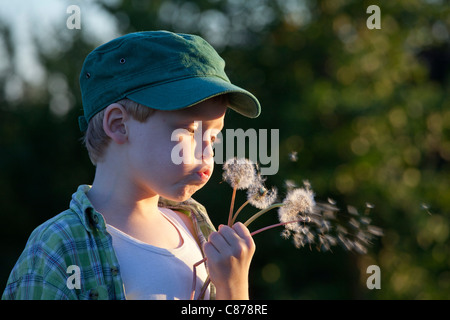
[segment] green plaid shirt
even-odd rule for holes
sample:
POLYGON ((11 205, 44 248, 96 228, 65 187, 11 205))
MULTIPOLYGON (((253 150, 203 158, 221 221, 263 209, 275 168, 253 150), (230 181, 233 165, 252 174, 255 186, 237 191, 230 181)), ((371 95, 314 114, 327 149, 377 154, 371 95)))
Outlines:
MULTIPOLYGON (((2 299, 44 299, 48 300, 65 299, 106 299, 121 300, 126 299, 123 283, 120 273, 120 267, 112 245, 112 238, 106 230, 105 219, 95 210, 86 195, 91 186, 81 185, 73 195, 70 204, 70 208, 42 224, 33 231, 24 250, 13 269, 8 280, 2 299), (75 273, 69 266, 79 266, 80 283, 74 287, 72 280, 75 273)), ((210 233, 215 231, 204 207, 193 199, 180 203, 174 202, 164 199, 160 199, 160 205, 185 213, 191 217, 202 247, 210 233)), ((214 296, 214 289, 212 284, 210 288, 212 299, 214 296)))

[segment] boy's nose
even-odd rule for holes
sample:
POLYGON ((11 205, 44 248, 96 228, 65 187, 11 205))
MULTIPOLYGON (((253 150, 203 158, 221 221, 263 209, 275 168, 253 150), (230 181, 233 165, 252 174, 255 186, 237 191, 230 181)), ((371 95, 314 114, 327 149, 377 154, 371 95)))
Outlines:
POLYGON ((198 144, 197 145, 195 149, 195 156, 196 160, 199 160, 205 162, 209 162, 213 160, 214 154, 213 146, 212 142, 207 140, 208 141, 202 141, 202 143, 198 144))
POLYGON ((214 157, 214 153, 213 146, 212 142, 208 141, 205 141, 204 144, 203 152, 203 156, 202 159, 204 160, 208 160, 214 157))

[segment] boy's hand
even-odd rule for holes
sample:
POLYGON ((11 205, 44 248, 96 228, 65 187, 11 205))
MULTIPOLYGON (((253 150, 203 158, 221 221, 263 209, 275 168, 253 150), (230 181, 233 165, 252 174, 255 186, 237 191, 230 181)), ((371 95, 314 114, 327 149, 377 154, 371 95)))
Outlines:
POLYGON ((255 245, 252 237, 249 231, 242 223, 238 222, 231 227, 221 225, 218 232, 212 233, 209 237, 208 241, 204 246, 204 251, 207 258, 207 264, 211 281, 217 288, 216 299, 248 299, 248 277, 251 260, 255 251, 255 245))

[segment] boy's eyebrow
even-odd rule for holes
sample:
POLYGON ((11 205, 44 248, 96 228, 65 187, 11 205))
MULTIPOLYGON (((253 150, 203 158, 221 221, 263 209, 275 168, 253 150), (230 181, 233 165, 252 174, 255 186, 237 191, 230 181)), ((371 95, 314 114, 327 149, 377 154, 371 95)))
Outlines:
MULTIPOLYGON (((208 121, 202 120, 191 120, 184 119, 177 121, 175 124, 175 126, 180 127, 184 127, 192 125, 196 122, 202 122, 202 124, 206 124, 210 122, 216 122, 218 120, 206 120, 208 121)), ((218 129, 221 132, 224 127, 224 120, 220 121, 220 125, 218 129)))

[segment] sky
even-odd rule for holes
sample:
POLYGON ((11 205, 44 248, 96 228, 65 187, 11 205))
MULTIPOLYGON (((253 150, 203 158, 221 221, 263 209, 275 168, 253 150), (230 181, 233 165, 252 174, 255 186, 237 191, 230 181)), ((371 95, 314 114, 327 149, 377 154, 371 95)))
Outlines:
MULTIPOLYGON (((83 36, 95 45, 99 45, 119 35, 115 26, 115 20, 100 8, 97 1, 53 0, 0 0, 0 23, 5 25, 11 30, 14 41, 14 56, 12 60, 18 73, 23 79, 31 84, 38 84, 45 78, 45 72, 36 57, 36 50, 32 40, 34 36, 39 43, 43 44, 48 52, 57 52, 64 49, 52 34, 56 31, 62 31, 65 36, 69 38, 76 32, 82 32, 83 36), (75 4, 80 8, 81 30, 68 30, 66 22, 74 12, 67 13, 68 7, 75 4)), ((5 71, 7 59, 0 59, 0 73, 5 71)), ((7 54, 4 48, 4 40, 0 38, 0 56, 7 54)), ((118 0, 102 0, 113 4, 118 0)))

